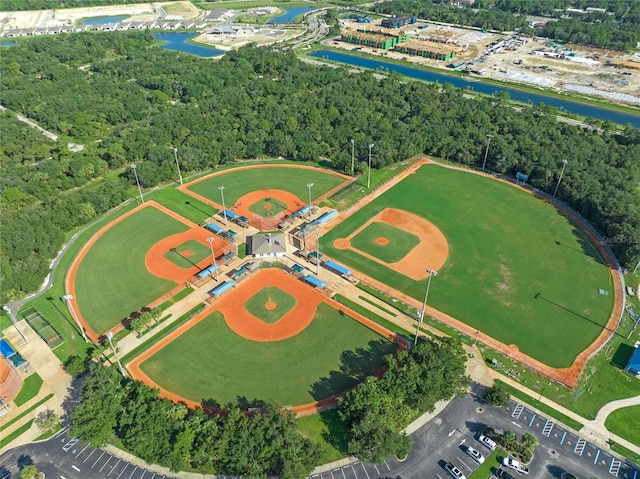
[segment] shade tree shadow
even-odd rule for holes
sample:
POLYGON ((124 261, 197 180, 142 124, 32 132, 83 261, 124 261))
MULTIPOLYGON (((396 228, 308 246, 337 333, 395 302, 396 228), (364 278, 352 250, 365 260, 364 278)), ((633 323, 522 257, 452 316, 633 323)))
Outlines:
POLYGON ((34 462, 31 456, 27 454, 21 454, 17 459, 17 466, 19 470, 20 470, 25 467, 30 465, 34 465, 34 462))
POLYGON ((561 478, 563 473, 566 472, 564 469, 555 465, 549 464, 551 465, 547 465, 547 470, 552 476, 557 478, 561 478))
POLYGON ((82 386, 87 374, 82 374, 84 375, 72 377, 71 383, 67 390, 67 394, 63 400, 61 405, 63 412, 62 416, 60 417, 60 421, 63 427, 68 427, 71 423, 71 414, 73 410, 80 402, 80 398, 82 386))
POLYGON ((342 392, 346 389, 353 386, 356 382, 353 378, 339 371, 331 371, 328 377, 321 378, 312 384, 311 387, 310 393, 313 398, 318 401, 325 399, 342 392))

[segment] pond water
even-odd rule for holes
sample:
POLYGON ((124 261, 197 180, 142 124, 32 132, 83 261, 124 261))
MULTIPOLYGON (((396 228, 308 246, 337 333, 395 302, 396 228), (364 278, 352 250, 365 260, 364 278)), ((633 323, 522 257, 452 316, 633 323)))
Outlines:
POLYGON ((294 23, 295 18, 308 12, 317 9, 313 7, 293 7, 284 9, 284 14, 280 16, 269 19, 267 23, 269 24, 273 24, 294 23))
POLYGON ((216 49, 212 47, 208 47, 201 45, 190 43, 186 41, 198 35, 197 33, 175 32, 156 32, 154 36, 157 40, 168 42, 162 45, 162 48, 207 58, 223 55, 225 51, 216 49))
POLYGON ((569 100, 546 95, 542 93, 532 93, 512 88, 500 86, 484 82, 480 79, 467 77, 459 77, 421 69, 328 50, 318 50, 308 55, 318 58, 384 72, 395 72, 408 77, 430 82, 449 83, 458 88, 468 89, 481 93, 490 95, 502 91, 508 92, 511 99, 519 102, 536 104, 541 103, 561 109, 571 113, 604 121, 608 120, 614 123, 622 125, 630 124, 636 128, 640 128, 640 115, 631 114, 569 100))
POLYGON ((117 16, 111 16, 93 17, 83 18, 81 25, 100 25, 112 23, 116 23, 128 18, 130 15, 119 15, 117 16))
POLYGON ((16 42, 12 41, 4 41, 0 42, 0 47, 8 46, 12 46, 16 44, 16 42))

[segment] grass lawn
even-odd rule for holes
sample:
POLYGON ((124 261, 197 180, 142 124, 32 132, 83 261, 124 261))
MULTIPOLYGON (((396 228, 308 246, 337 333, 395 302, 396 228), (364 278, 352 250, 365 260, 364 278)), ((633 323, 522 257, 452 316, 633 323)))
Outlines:
POLYGON ((640 406, 633 406, 613 411, 607 418, 605 424, 606 428, 611 432, 627 440, 636 445, 640 445, 640 430, 638 426, 640 419, 640 406))
POLYGON ((354 237, 351 241, 351 245, 355 248, 388 263, 393 263, 399 261, 411 251, 416 246, 420 243, 420 237, 385 223, 375 222, 368 226, 354 237), (378 239, 386 239, 386 244, 380 244, 378 239))
POLYGON ((320 445, 322 454, 318 464, 324 464, 338 460, 347 456, 347 443, 346 434, 347 432, 343 421, 339 418, 337 409, 333 409, 297 419, 300 432, 304 435, 320 445))
POLYGON ((274 286, 270 286, 263 289, 244 303, 244 308, 250 313, 262 321, 269 324, 277 322, 284 315, 292 309, 298 303, 294 297, 274 286), (268 306, 274 308, 269 310, 268 306), (268 305, 269 301, 273 304, 268 305))
MULTIPOLYGON (((482 449, 480 452, 485 456, 485 462, 476 469, 469 477, 469 479, 488 479, 501 465, 500 458, 506 456, 506 452, 501 449, 497 449, 486 454, 486 449, 482 449)), ((471 446, 477 449, 479 449, 476 444, 471 446)))
POLYGON ((221 203, 221 196, 218 186, 224 186, 225 205, 229 207, 236 203, 239 198, 250 192, 265 189, 279 189, 293 193, 306 204, 309 197, 309 189, 306 184, 313 183, 311 190, 312 199, 315 199, 342 183, 344 179, 326 172, 318 168, 316 170, 293 168, 284 165, 280 167, 269 167, 244 170, 230 170, 224 174, 209 178, 189 187, 189 189, 217 203, 221 203))
POLYGON ((211 256, 210 247, 208 247, 195 240, 190 240, 169 251, 163 256, 179 267, 184 268, 189 268, 195 265, 204 259, 211 256))
POLYGON ((505 343, 517 345, 521 351, 553 367, 566 367, 599 335, 613 307, 613 286, 610 274, 598 252, 586 236, 553 207, 511 186, 480 176, 432 165, 425 165, 330 231, 320 240, 323 253, 421 301, 425 285, 351 251, 332 248, 334 239, 347 237, 370 218, 387 207, 398 208, 426 218, 441 230, 449 243, 449 257, 430 290, 429 303, 436 308, 505 343), (609 292, 609 296, 599 295, 600 288, 609 292))
POLYGON ((43 383, 42 379, 37 373, 33 373, 25 379, 19 392, 14 401, 16 406, 20 406, 24 404, 28 401, 35 397, 38 393, 43 383))
POLYGON ((323 303, 319 306, 313 321, 302 333, 282 341, 270 342, 251 341, 238 336, 227 326, 221 313, 215 312, 187 331, 141 364, 141 369, 160 386, 191 400, 200 401, 212 399, 223 405, 243 403, 257 399, 279 406, 303 404, 322 399, 351 387, 382 364, 383 356, 396 350, 396 345, 323 303))
POLYGON ((147 207, 126 218, 105 232, 87 253, 78 268, 76 280, 76 294, 79 307, 84 318, 98 334, 104 333, 134 312, 148 304, 175 286, 175 282, 162 279, 152 275, 147 270, 144 263, 146 253, 155 243, 164 238, 187 230, 186 226, 153 207, 147 207))
POLYGON ((278 214, 288 209, 288 205, 272 199, 269 200, 263 199, 249 206, 249 210, 258 215, 262 217, 267 218, 278 214))
POLYGON ((154 200, 166 207, 197 224, 202 224, 208 218, 214 215, 218 212, 215 208, 192 197, 176 189, 172 185, 146 194, 146 198, 150 200, 154 200))

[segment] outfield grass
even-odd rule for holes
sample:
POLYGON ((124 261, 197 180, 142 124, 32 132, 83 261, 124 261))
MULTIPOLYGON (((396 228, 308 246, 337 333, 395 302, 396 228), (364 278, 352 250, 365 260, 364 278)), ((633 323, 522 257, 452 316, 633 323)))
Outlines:
POLYGON ((83 317, 98 334, 104 333, 136 311, 148 304, 176 285, 175 282, 156 277, 148 272, 144 262, 146 253, 155 243, 164 238, 187 230, 186 226, 157 209, 149 207, 136 212, 115 225, 104 233, 87 253, 78 268, 76 280, 76 298, 83 317))
POLYGON ((190 196, 171 186, 147 193, 146 198, 150 200, 154 200, 166 207, 197 224, 203 224, 207 218, 216 214, 219 210, 190 196))
POLYGON ((334 239, 347 237, 370 218, 387 207, 398 208, 426 218, 441 230, 449 243, 449 257, 431 286, 429 301, 430 305, 507 344, 517 345, 521 351, 553 367, 567 367, 601 332, 613 307, 613 283, 607 267, 587 236, 553 207, 513 187, 481 176, 427 164, 337 226, 321 239, 322 252, 420 301, 424 294, 425 285, 349 250, 341 250, 331 247, 334 239), (608 297, 598 294, 599 287, 609 292, 608 297))
POLYGON ((221 203, 221 194, 218 187, 224 186, 225 205, 229 207, 236 203, 238 199, 248 193, 264 189, 279 189, 293 193, 299 198, 306 203, 309 197, 309 189, 306 184, 313 183, 314 185, 311 189, 311 198, 315 199, 342 183, 344 179, 319 169, 314 170, 288 167, 285 165, 281 167, 256 168, 243 170, 231 170, 222 175, 215 176, 190 186, 189 189, 217 203, 221 203))
POLYGON ((24 380, 21 388, 19 392, 14 401, 17 406, 21 406, 36 396, 40 390, 43 383, 43 379, 36 373, 33 373, 24 380))
POLYGON ((141 364, 141 370, 160 386, 191 400, 200 401, 212 399, 223 405, 260 399, 277 406, 303 404, 322 399, 351 387, 382 364, 383 356, 396 350, 397 346, 350 318, 340 315, 338 311, 323 303, 319 306, 313 321, 303 332, 286 340, 271 342, 250 341, 237 335, 227 326, 221 313, 215 312, 187 331, 141 364))
POLYGON ((195 240, 190 240, 167 252, 164 256, 170 261, 178 267, 187 269, 192 267, 211 255, 210 248, 195 240))
POLYGON ((627 440, 636 445, 640 445, 640 429, 638 425, 640 422, 640 405, 616 410, 612 412, 607 418, 605 424, 606 428, 611 432, 627 440))
POLYGON ((277 322, 297 304, 297 299, 278 288, 274 286, 270 286, 263 289, 246 301, 243 306, 250 313, 262 321, 269 324, 277 322), (268 301, 272 301, 276 304, 275 309, 269 310, 265 307, 268 301))
POLYGON ((351 246, 357 249, 373 256, 387 263, 393 263, 399 261, 403 258, 416 246, 420 243, 420 238, 413 234, 382 222, 374 222, 368 226, 354 237, 351 241, 351 246), (389 242, 385 245, 379 244, 375 241, 379 238, 385 238, 389 242))

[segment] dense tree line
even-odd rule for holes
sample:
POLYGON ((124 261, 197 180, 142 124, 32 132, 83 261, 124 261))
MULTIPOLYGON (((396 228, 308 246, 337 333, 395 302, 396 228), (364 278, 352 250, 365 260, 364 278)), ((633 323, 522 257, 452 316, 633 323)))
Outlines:
POLYGON ((459 341, 451 338, 435 338, 430 341, 421 341, 410 350, 401 352, 395 357, 387 356, 387 370, 380 379, 372 376, 345 395, 339 402, 339 413, 348 430, 348 452, 365 461, 380 463, 389 456, 405 457, 412 450, 409 438, 400 431, 406 427, 417 412, 432 411, 437 401, 450 399, 456 395, 466 393, 471 381, 465 374, 466 354, 459 341))
POLYGON ((524 34, 539 36, 561 41, 619 50, 627 50, 635 48, 640 39, 640 2, 632 2, 597 0, 583 0, 569 3, 563 0, 538 1, 534 0, 514 0, 481 1, 468 8, 460 8, 447 2, 435 0, 425 0, 419 3, 408 0, 394 0, 377 4, 375 10, 382 13, 397 15, 412 14, 427 20, 501 31, 518 31, 524 34), (536 15, 550 18, 542 28, 531 29, 526 15, 536 15), (588 7, 606 8, 608 13, 568 13, 566 8, 583 9, 588 7))
POLYGON ((76 8, 92 6, 106 6, 128 4, 145 3, 140 0, 0 0, 0 11, 24 11, 49 9, 76 8))
MULTIPOLYGON (((158 397, 157 392, 140 382, 122 378, 117 369, 90 363, 89 372, 82 385, 79 397, 70 414, 70 433, 95 446, 108 444, 115 436, 129 452, 150 462, 166 466, 174 470, 184 470, 249 477, 279 476, 284 479, 306 477, 320 459, 319 445, 301 435, 292 412, 271 410, 251 416, 232 406, 225 415, 208 415, 200 408, 194 410, 158 397)), ((381 378, 371 377, 346 395, 340 404, 340 415, 348 431, 349 452, 366 461, 381 462, 391 454, 406 455, 411 451, 410 440, 399 431, 421 412, 433 410, 436 402, 465 392, 471 382, 465 374, 466 355, 458 340, 448 338, 421 342, 414 349, 385 357, 387 371, 381 378)))
POLYGON ((487 166, 495 172, 514 175, 518 170, 529 175, 531 185, 552 193, 564 158, 570 160, 557 196, 577 209, 607 237, 622 263, 633 266, 640 256, 640 211, 636 188, 640 183, 640 130, 629 127, 617 135, 606 124, 604 133, 556 122, 554 109, 539 104, 516 112, 507 102, 508 95, 469 98, 449 85, 411 83, 394 74, 380 81, 370 73, 353 74, 341 69, 302 64, 294 54, 247 46, 215 62, 155 48, 148 32, 101 34, 77 34, 27 40, 4 50, 0 60, 0 103, 37 121, 44 128, 63 135, 56 145, 35 141, 31 128, 14 122, 15 135, 0 142, 0 155, 2 208, 11 212, 3 223, 2 260, 3 273, 2 299, 33 290, 42 280, 48 262, 60 243, 54 239, 126 197, 125 184, 117 180, 101 187, 81 188, 108 170, 121 170, 120 179, 135 185, 129 165, 136 161, 142 186, 148 187, 177 179, 172 148, 177 146, 184 173, 260 156, 283 156, 296 160, 331 158, 336 169, 350 170, 351 137, 355 139, 357 157, 366 160, 368 143, 375 143, 373 167, 381 167, 418 154, 432 155, 470 166, 482 165, 488 133, 493 135, 487 166), (22 242, 22 236, 35 237, 26 231, 13 232, 22 215, 39 216, 52 232, 50 248, 42 248, 33 241, 22 242), (29 259, 35 266, 22 269, 28 277, 19 280, 11 273, 29 259), (84 151, 72 153, 65 147, 67 140, 87 145, 84 151))

